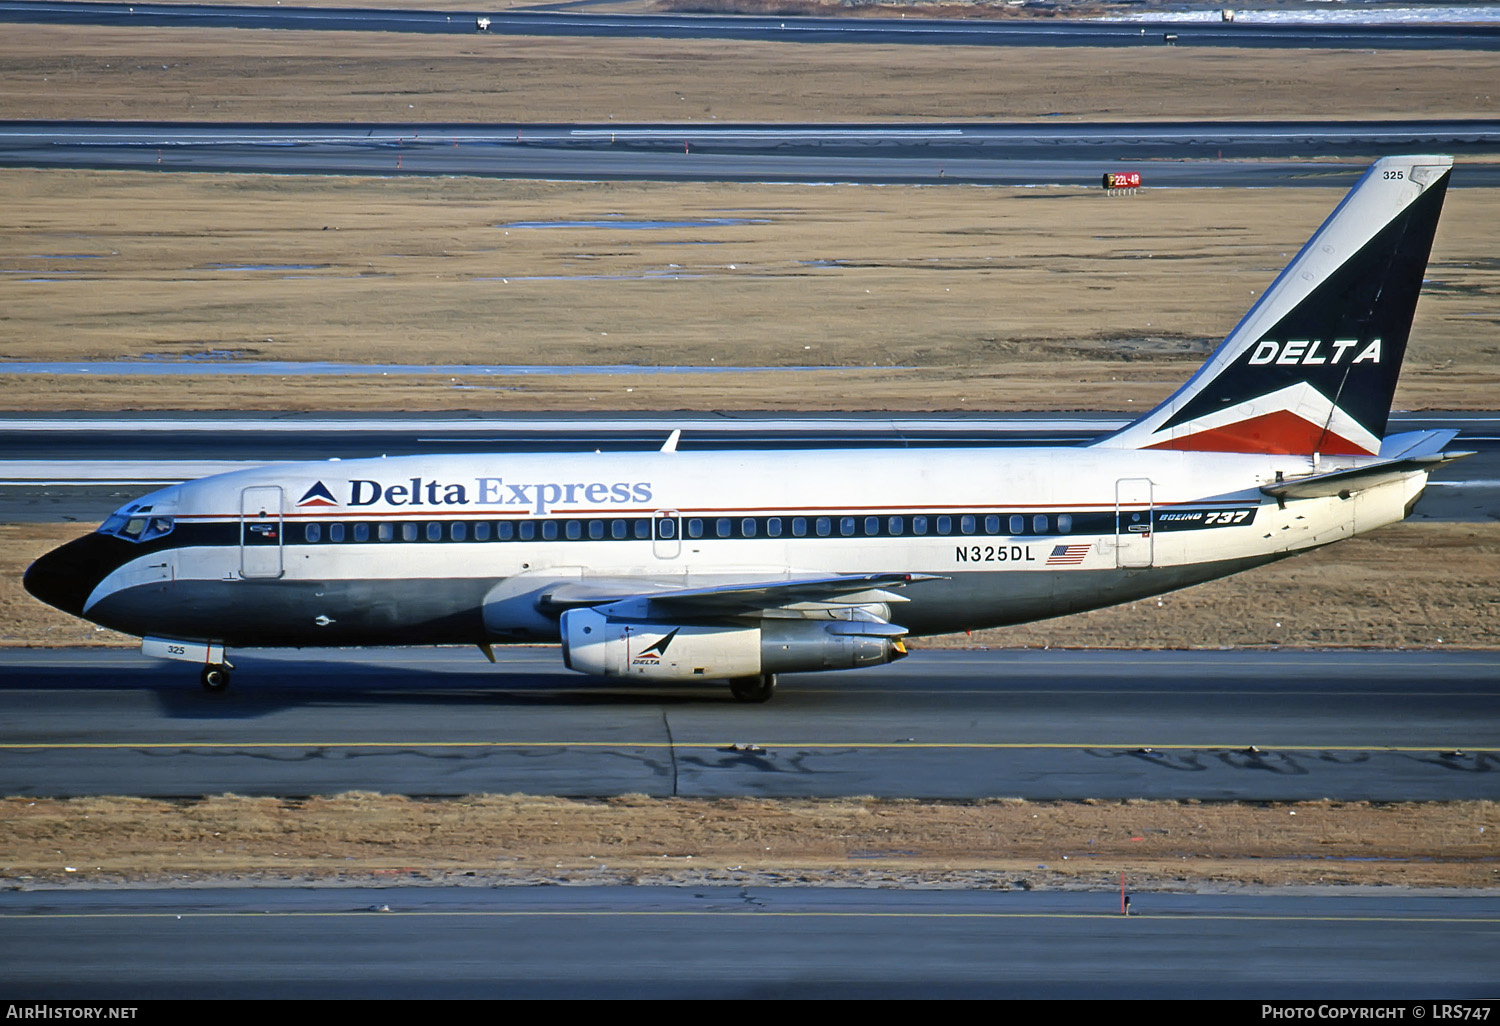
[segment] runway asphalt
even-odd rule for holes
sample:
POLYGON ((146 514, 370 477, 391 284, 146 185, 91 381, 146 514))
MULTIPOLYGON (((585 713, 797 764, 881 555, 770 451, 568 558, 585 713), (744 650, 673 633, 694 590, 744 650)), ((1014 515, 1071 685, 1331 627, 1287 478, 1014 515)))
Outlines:
POLYGON ((1242 48, 1490 49, 1500 46, 1500 25, 1423 23, 1384 24, 1173 21, 1169 18, 1150 22, 1069 21, 1062 19, 1003 20, 805 17, 778 15, 764 17, 687 14, 620 15, 548 10, 490 12, 481 5, 473 12, 232 5, 70 2, 0 1, 0 21, 64 24, 359 31, 506 36, 547 36, 749 40, 782 42, 1010 46, 1198 46, 1242 48))
POLYGON ((165 999, 660 998, 848 998, 1235 999, 1247 1004, 1214 1007, 1214 1015, 1262 1019, 1262 1005, 1311 1009, 1331 1018, 1353 1011, 1311 1001, 1380 1002, 1387 1016, 1408 1021, 1464 1007, 1480 1013, 1493 1006, 1495 957, 1500 948, 1500 899, 1492 895, 1436 896, 1357 888, 1330 893, 1133 894, 1130 917, 1119 915, 1119 894, 1009 890, 913 891, 783 887, 590 887, 420 888, 376 888, 33 891, 0 893, 0 997, 17 1001, 118 1002, 165 999))
POLYGON ((0 167, 71 168, 372 175, 466 175, 546 179, 1051 185, 1099 187, 1104 172, 1137 171, 1145 187, 1349 186, 1367 169, 1369 156, 1397 152, 1449 152, 1465 159, 1453 178, 1455 188, 1500 186, 1500 120, 1386 122, 1095 124, 1039 126, 1000 123, 752 126, 439 124, 285 125, 179 123, 0 122, 0 167))
POLYGON ((556 648, 497 649, 498 667, 472 649, 235 651, 235 682, 225 696, 203 693, 192 665, 148 660, 132 649, 0 650, 0 793, 37 796, 121 794, 152 796, 335 794, 354 789, 434 796, 515 792, 571 795, 819 797, 862 795, 940 799, 1016 797, 1038 800, 1140 798, 1220 800, 1449 800, 1493 798, 1500 747, 1500 654, 1456 651, 921 651, 896 664, 856 672, 784 676, 774 700, 761 707, 735 704, 724 686, 634 686, 567 673, 556 648))

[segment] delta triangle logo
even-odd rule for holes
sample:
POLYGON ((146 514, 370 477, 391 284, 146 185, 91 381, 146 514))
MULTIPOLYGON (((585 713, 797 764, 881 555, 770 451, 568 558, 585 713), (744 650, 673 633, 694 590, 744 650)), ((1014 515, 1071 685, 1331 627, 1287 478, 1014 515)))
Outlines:
POLYGON ((326 507, 338 505, 331 492, 322 482, 318 480, 295 505, 299 508, 306 507, 326 507))
POLYGON ((631 661, 631 665, 659 665, 661 659, 681 628, 675 628, 669 633, 651 645, 640 651, 631 661))
POLYGON ((664 655, 680 628, 676 628, 657 642, 643 650, 640 654, 643 655, 653 654, 659 656, 664 655))

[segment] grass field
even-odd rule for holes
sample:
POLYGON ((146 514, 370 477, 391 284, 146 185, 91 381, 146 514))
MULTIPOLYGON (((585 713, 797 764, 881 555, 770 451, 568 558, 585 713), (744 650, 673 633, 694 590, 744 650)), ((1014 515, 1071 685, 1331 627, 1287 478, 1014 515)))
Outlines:
MULTIPOLYGON (((1118 198, 1078 189, 538 182, 468 179, 0 171, 0 200, 14 220, 0 240, 0 351, 10 360, 228 359, 461 364, 825 366, 818 374, 448 379, 0 377, 0 409, 893 409, 1141 409, 1171 392, 1243 313, 1338 200, 1341 189, 1170 190, 1118 198), (689 222, 688 226, 642 230, 609 222, 689 222)), ((1500 380, 1500 270, 1490 229, 1500 214, 1500 190, 1451 191, 1396 403, 1403 408, 1492 407, 1500 380)))
POLYGON ((1065 48, 903 46, 635 39, 468 36, 8 25, 0 65, 0 110, 5 118, 237 121, 390 122, 773 122, 1016 120, 1350 119, 1491 117, 1500 94, 1500 53, 1480 51, 1240 50, 1189 47, 1065 48))
POLYGON ((1123 873, 1132 891, 1252 886, 1380 884, 1418 887, 1491 888, 1500 882, 1493 838, 1500 825, 1500 802, 1372 803, 1027 802, 1015 800, 928 802, 876 800, 655 799, 637 795, 599 801, 499 794, 444 801, 360 793, 295 800, 218 796, 184 802, 128 798, 0 799, 0 886, 181 884, 189 879, 220 886, 250 883, 446 884, 451 885, 703 884, 999 888, 1118 888, 1123 873))

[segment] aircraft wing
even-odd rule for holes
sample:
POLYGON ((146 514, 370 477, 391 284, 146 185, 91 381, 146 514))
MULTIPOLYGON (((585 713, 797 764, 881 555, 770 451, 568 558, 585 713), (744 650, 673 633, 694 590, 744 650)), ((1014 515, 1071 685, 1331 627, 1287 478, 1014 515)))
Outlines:
POLYGON ((808 603, 840 606, 907 601, 893 591, 916 581, 940 579, 933 575, 910 573, 870 573, 821 575, 729 582, 695 587, 643 578, 619 578, 567 581, 545 591, 538 599, 538 607, 549 614, 558 614, 568 609, 590 606, 642 605, 647 615, 708 617, 741 616, 808 603))

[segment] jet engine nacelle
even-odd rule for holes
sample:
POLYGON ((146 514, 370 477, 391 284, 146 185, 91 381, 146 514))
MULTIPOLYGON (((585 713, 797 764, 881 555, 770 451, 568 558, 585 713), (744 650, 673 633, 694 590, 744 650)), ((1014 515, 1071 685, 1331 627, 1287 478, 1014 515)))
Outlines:
POLYGON ((565 611, 560 623, 564 664, 573 671, 605 677, 640 677, 651 680, 735 679, 771 674, 854 668, 888 663, 907 655, 899 636, 905 632, 883 621, 783 619, 766 619, 753 624, 681 624, 613 619, 589 607, 565 611))

